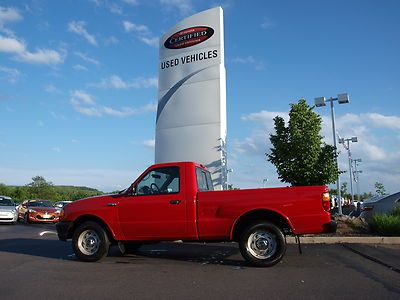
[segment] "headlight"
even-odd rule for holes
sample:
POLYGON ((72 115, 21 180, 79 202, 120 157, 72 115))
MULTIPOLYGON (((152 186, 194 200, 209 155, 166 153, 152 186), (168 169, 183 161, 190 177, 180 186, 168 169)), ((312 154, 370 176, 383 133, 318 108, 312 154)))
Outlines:
POLYGON ((33 209, 30 209, 28 210, 30 214, 31 213, 37 212, 33 209))

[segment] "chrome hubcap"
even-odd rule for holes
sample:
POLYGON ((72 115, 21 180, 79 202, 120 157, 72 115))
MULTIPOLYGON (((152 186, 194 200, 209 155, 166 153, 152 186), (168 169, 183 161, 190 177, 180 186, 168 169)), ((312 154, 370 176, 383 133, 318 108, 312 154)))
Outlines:
POLYGON ((268 259, 276 253, 277 249, 277 243, 276 236, 266 231, 262 230, 258 230, 251 234, 248 239, 247 244, 247 249, 251 254, 253 256, 259 259, 268 259))
POLYGON ((78 239, 78 247, 81 252, 86 255, 94 255, 99 249, 101 241, 98 235, 95 231, 91 230, 84 230, 80 235, 78 239))

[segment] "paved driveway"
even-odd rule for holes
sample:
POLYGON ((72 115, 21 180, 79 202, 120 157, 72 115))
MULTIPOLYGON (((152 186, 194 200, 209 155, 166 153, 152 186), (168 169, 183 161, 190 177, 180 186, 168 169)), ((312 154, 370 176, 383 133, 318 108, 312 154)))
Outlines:
MULTIPOLYGON (((231 243, 207 244, 162 243, 154 245, 147 245, 136 255, 120 257, 118 249, 114 248, 106 259, 99 263, 84 263, 77 261, 72 253, 71 244, 58 241, 55 234, 53 225, 20 225, 0 226, 0 290, 2 299, 19 299, 23 298, 52 299, 187 299, 325 299, 400 299, 400 273, 380 263, 375 262, 341 245, 303 245, 303 256, 298 253, 296 245, 289 245, 287 253, 282 262, 271 268, 256 268, 248 267, 240 255, 236 244, 231 243)), ((387 247, 380 254, 383 261, 391 253, 396 257, 400 251, 399 246, 387 247)), ((357 250, 363 251, 363 245, 357 245, 357 250)))

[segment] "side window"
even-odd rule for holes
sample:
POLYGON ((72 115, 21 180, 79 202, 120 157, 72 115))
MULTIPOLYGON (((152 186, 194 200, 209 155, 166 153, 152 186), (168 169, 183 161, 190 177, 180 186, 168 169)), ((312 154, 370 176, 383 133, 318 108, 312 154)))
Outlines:
POLYGON ((201 191, 208 191, 213 190, 213 187, 210 173, 202 169, 197 167, 196 169, 196 173, 198 190, 201 191))
POLYGON ((136 186, 136 194, 139 195, 170 194, 171 193, 179 193, 180 189, 180 184, 179 167, 166 167, 154 169, 148 172, 136 186))

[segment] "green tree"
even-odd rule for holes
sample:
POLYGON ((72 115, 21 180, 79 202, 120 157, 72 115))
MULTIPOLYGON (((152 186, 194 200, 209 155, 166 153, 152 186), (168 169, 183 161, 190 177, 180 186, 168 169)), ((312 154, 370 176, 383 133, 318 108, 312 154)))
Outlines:
POLYGON ((383 184, 379 182, 375 182, 375 185, 374 185, 376 193, 379 195, 383 195, 382 196, 387 194, 385 188, 383 184))
POLYGON ((20 200, 20 201, 28 198, 28 189, 25 187, 16 186, 14 190, 12 196, 15 200, 20 200))
POLYGON ((274 117, 275 133, 270 135, 270 139, 272 146, 270 154, 266 154, 268 159, 277 169, 278 174, 281 181, 289 183, 294 186, 307 185, 322 185, 335 182, 338 175, 338 171, 336 163, 336 154, 333 146, 323 143, 320 133, 321 129, 321 117, 313 111, 313 107, 309 106, 304 99, 300 99, 297 104, 291 104, 288 126, 285 126, 285 122, 283 118, 279 116, 274 117))
POLYGON ((47 182, 44 177, 40 176, 36 176, 32 178, 32 182, 27 185, 28 186, 28 190, 31 198, 45 199, 50 200, 54 199, 56 197, 56 193, 54 189, 53 185, 51 182, 47 182))
POLYGON ((341 195, 346 198, 351 198, 351 195, 349 195, 348 190, 348 184, 347 182, 343 182, 341 185, 340 192, 341 190, 341 195))
POLYGON ((11 196, 11 188, 2 183, 0 183, 0 195, 7 196, 11 196))

